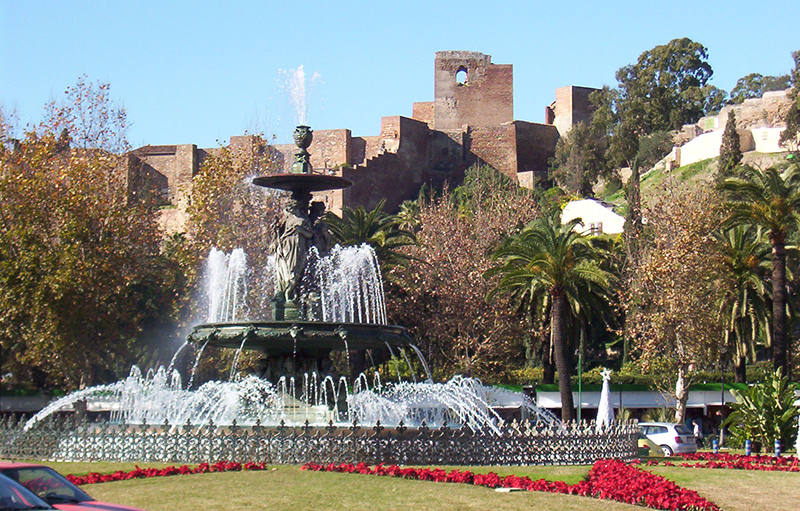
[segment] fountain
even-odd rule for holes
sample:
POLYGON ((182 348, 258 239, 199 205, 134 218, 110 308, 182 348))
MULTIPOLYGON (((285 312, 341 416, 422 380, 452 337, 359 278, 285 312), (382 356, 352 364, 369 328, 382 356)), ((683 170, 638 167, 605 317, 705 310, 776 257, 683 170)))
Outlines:
MULTIPOLYGON (((213 322, 196 326, 189 337, 193 343, 235 349, 255 350, 263 353, 266 365, 262 375, 276 385, 281 377, 292 378, 299 384, 303 375, 315 373, 321 377, 331 376, 336 380, 340 375, 331 372, 330 364, 326 364, 332 351, 344 351, 349 358, 349 352, 412 350, 413 341, 404 328, 385 324, 381 283, 376 261, 367 247, 346 250, 337 246, 331 250, 328 230, 321 217, 324 211, 323 202, 312 202, 312 193, 346 188, 352 185, 351 181, 337 176, 313 173, 308 150, 314 135, 308 126, 298 126, 293 135, 298 150, 289 173, 253 178, 254 185, 290 192, 291 196, 280 223, 271 251, 275 263, 276 290, 271 302, 273 320, 252 322, 213 322), (362 254, 362 263, 371 266, 373 279, 365 284, 335 275, 341 266, 332 262, 343 260, 345 251, 352 256, 362 254), (354 296, 345 288, 349 286, 365 293, 354 296), (335 295, 349 295, 344 301, 335 295)), ((355 363, 352 380, 364 369, 355 363)))

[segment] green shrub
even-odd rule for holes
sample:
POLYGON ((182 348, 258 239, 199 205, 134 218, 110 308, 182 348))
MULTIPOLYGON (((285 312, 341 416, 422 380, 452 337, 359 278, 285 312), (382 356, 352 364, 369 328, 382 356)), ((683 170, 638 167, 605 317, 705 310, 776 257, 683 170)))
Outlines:
POLYGON ((729 428, 733 445, 741 445, 748 439, 768 449, 772 446, 776 438, 780 439, 784 450, 793 444, 797 419, 798 408, 794 406, 796 385, 789 382, 787 377, 782 377, 780 369, 767 377, 764 382, 750 387, 745 391, 731 390, 738 403, 732 405, 733 411, 723 424, 729 428))

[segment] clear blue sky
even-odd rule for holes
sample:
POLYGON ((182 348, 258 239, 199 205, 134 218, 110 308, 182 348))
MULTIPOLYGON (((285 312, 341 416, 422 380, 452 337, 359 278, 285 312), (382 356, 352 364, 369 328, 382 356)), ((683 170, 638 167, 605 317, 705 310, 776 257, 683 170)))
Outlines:
POLYGON ((127 136, 133 145, 192 143, 211 148, 246 130, 278 135, 278 141, 288 141, 296 119, 285 91, 286 71, 302 65, 308 76, 319 74, 308 97, 308 123, 315 129, 350 128, 354 135, 377 135, 381 116, 411 115, 412 102, 433 99, 433 57, 439 50, 469 50, 491 54, 494 63, 514 65, 515 119, 543 122, 544 107, 553 101, 555 88, 567 85, 595 86, 615 85, 614 71, 635 61, 640 53, 674 38, 687 37, 706 45, 714 72, 712 84, 729 91, 739 78, 754 71, 766 75, 786 74, 793 67, 790 52, 800 49, 800 1, 596 1, 396 1, 304 2, 180 1, 0 1, 0 101, 5 109, 17 109, 22 125, 39 121, 43 106, 82 76, 111 83, 111 97, 126 107, 131 127, 127 136))

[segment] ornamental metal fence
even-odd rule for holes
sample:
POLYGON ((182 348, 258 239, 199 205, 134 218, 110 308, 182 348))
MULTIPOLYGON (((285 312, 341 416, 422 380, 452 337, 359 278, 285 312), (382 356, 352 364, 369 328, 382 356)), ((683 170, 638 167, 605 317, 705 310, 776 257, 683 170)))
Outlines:
POLYGON ((0 424, 0 458, 69 461, 119 461, 184 463, 251 462, 272 464, 333 463, 352 463, 414 465, 541 465, 590 464, 599 459, 612 458, 630 460, 637 456, 638 428, 635 422, 615 422, 599 431, 593 423, 562 425, 523 422, 501 426, 499 433, 474 432, 466 428, 452 428, 445 424, 439 427, 384 427, 379 423, 371 427, 330 425, 326 427, 304 426, 239 426, 193 425, 101 423, 46 422, 25 430, 23 421, 8 420, 0 424))

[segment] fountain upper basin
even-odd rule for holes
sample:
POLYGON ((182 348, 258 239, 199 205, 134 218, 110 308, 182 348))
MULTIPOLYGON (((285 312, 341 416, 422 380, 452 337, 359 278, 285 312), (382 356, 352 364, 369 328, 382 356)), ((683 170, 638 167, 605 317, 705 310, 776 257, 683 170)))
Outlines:
POLYGON ((259 186, 293 192, 301 191, 310 192, 315 192, 344 189, 352 186, 353 182, 348 179, 334 175, 318 174, 307 174, 289 173, 257 177, 252 180, 253 184, 259 186))
POLYGON ((297 321, 274 321, 270 322, 244 322, 203 324, 195 326, 189 339, 200 343, 208 341, 211 346, 238 349, 257 350, 273 355, 289 355, 293 354, 310 355, 334 351, 376 349, 384 349, 388 347, 412 347, 413 340, 404 327, 391 325, 297 321))

